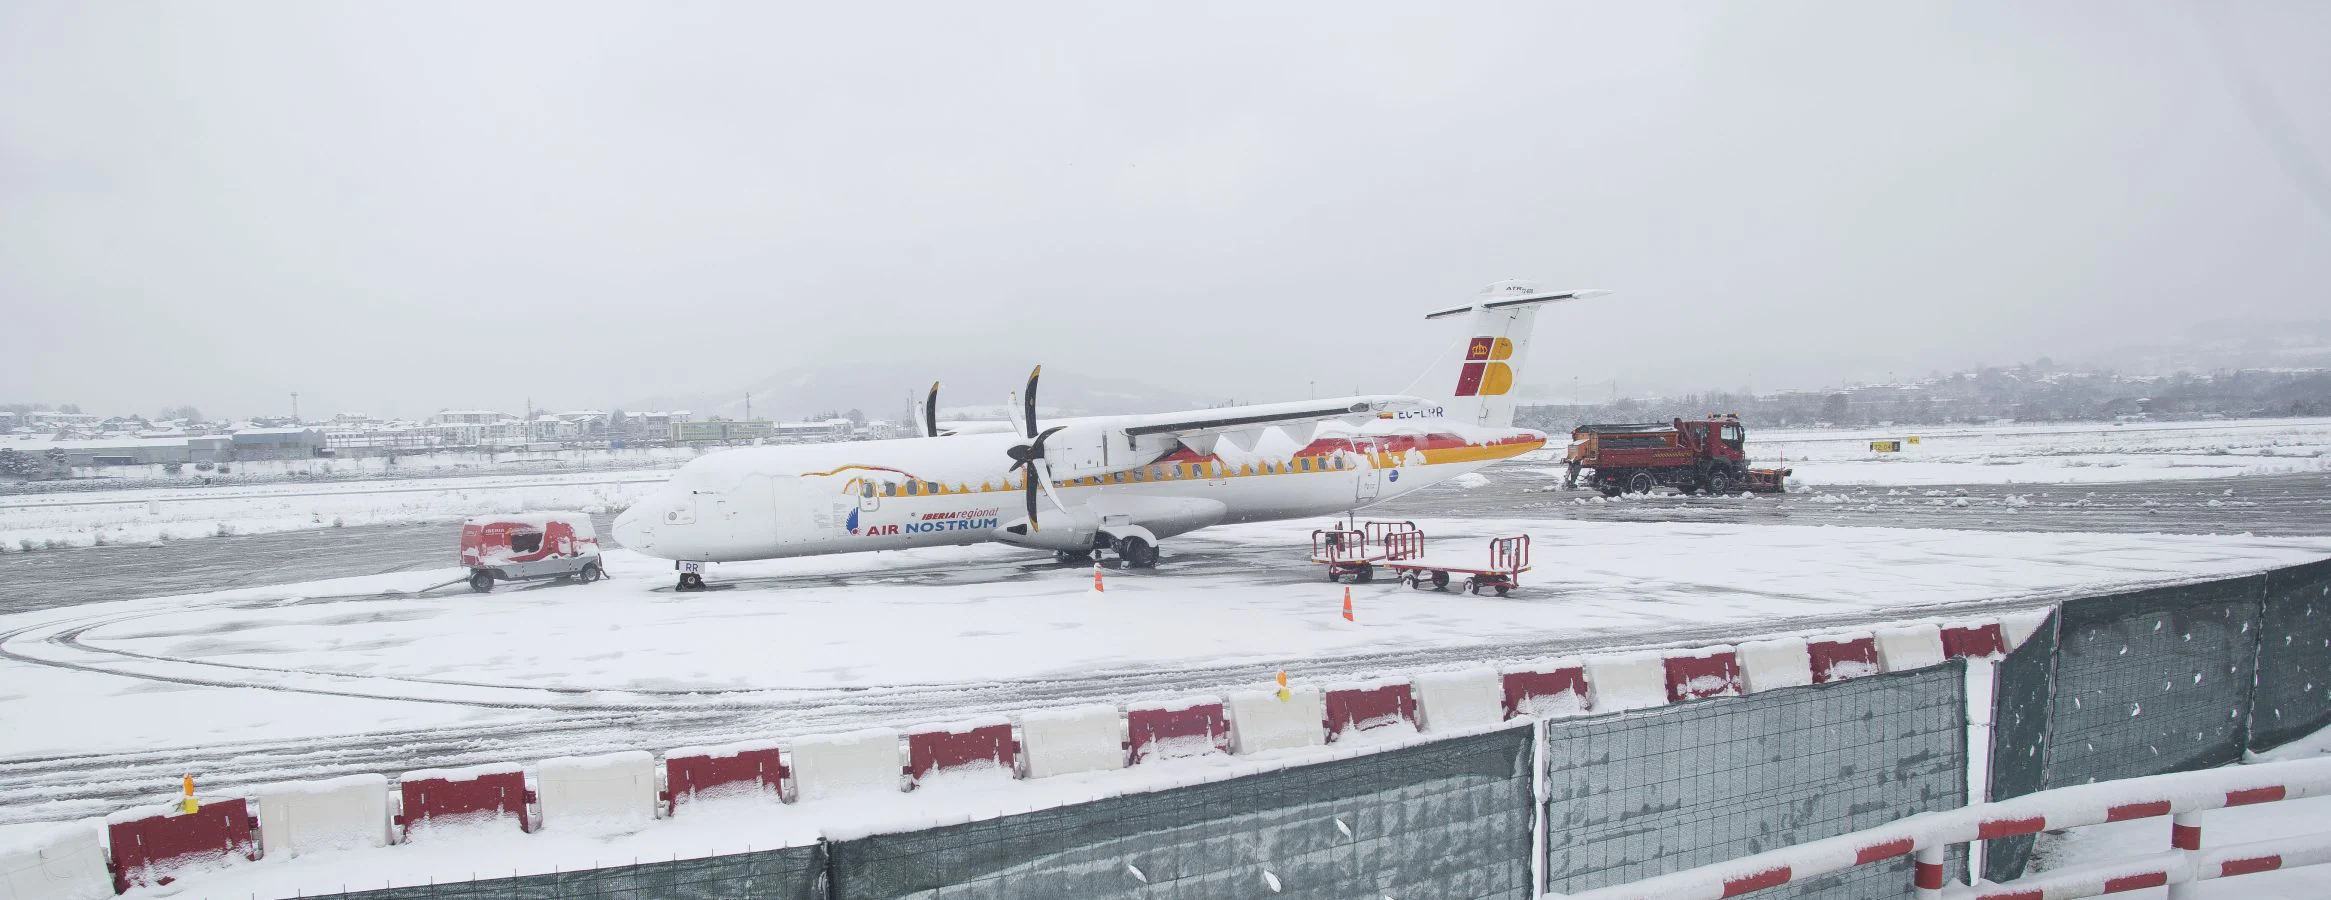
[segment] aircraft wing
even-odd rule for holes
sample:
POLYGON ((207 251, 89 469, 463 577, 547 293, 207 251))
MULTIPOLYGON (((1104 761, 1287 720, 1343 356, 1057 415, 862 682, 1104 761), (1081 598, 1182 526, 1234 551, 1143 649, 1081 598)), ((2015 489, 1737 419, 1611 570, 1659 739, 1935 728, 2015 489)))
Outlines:
POLYGON ((1117 426, 1128 438, 1165 437, 1184 440, 1225 433, 1311 422, 1345 419, 1358 425, 1390 412, 1424 409, 1428 403, 1418 398, 1399 395, 1365 395, 1308 401, 1237 406, 1172 413, 1120 417, 1117 426))

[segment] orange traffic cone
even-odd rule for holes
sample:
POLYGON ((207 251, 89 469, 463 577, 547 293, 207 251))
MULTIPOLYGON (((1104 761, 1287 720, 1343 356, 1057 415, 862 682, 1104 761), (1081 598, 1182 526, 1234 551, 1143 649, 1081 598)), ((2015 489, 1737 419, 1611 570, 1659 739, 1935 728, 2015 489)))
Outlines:
POLYGON ((1097 559, 1094 564, 1093 573, 1093 590, 1096 592, 1104 592, 1103 577, 1102 568, 1100 563, 1097 559))
POLYGON ((1344 590, 1342 616, 1345 621, 1354 621, 1352 597, 1350 587, 1346 586, 1344 590))
POLYGON ((1276 693, 1277 699, 1285 702, 1291 700, 1291 695, 1288 685, 1288 678, 1285 671, 1279 671, 1276 678, 1278 687, 1276 693))

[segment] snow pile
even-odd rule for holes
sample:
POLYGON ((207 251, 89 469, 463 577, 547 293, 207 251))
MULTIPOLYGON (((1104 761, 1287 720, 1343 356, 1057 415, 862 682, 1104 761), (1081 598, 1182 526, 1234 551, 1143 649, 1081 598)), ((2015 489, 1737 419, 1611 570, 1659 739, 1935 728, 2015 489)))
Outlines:
POLYGON ((1460 489, 1470 489, 1480 487, 1490 483, 1490 479, 1485 475, 1479 472, 1470 472, 1449 479, 1448 483, 1460 489))
POLYGON ((387 778, 378 774, 356 774, 328 780, 259 786, 250 790, 257 800, 257 814, 264 826, 261 835, 262 849, 267 856, 296 856, 313 851, 387 845, 390 840, 390 817, 387 778))
POLYGON ((658 801, 654 756, 645 751, 625 751, 592 757, 565 757, 546 760, 537 765, 537 781, 543 829, 569 833, 608 834, 633 832, 653 821, 658 801))
POLYGON ((1243 755, 1269 750, 1314 746, 1324 743, 1323 725, 1325 718, 1322 692, 1316 687, 1285 688, 1287 699, 1282 700, 1278 690, 1238 691, 1226 695, 1233 753, 1243 755))

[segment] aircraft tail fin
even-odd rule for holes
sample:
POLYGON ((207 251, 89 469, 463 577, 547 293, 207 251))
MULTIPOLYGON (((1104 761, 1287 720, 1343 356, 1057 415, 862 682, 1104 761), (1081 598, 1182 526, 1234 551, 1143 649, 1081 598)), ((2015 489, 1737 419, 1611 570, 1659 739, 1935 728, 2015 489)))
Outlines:
POLYGON ((1515 403, 1512 394, 1527 360, 1537 308, 1548 303, 1587 298, 1610 293, 1602 290, 1547 291, 1530 281, 1510 280, 1490 284, 1469 304, 1429 313, 1427 320, 1463 319, 1464 332, 1404 393, 1444 404, 1443 418, 1471 425, 1496 428, 1512 427, 1515 403))

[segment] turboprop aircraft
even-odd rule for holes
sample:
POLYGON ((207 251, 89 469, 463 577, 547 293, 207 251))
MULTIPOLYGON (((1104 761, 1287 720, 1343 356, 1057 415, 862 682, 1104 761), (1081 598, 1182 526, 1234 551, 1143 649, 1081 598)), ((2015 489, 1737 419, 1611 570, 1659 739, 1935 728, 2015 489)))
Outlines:
POLYGON ((625 548, 677 563, 683 588, 701 587, 703 563, 996 542, 1054 553, 1064 563, 1086 562, 1104 550, 1135 569, 1156 565, 1159 541, 1212 525, 1331 515, 1356 510, 1545 446, 1544 433, 1513 427, 1513 389, 1526 360, 1536 311, 1544 304, 1596 296, 1608 291, 1544 291, 1528 281, 1492 283, 1471 303, 1429 313, 1425 319, 1462 324, 1451 345, 1407 392, 1136 415, 1092 416, 1042 424, 1035 413, 1041 366, 1030 374, 1022 402, 1023 421, 1005 433, 946 432, 935 419, 937 384, 922 407, 924 437, 882 441, 741 448, 710 454, 684 465, 664 488, 618 515, 612 533, 625 548))

